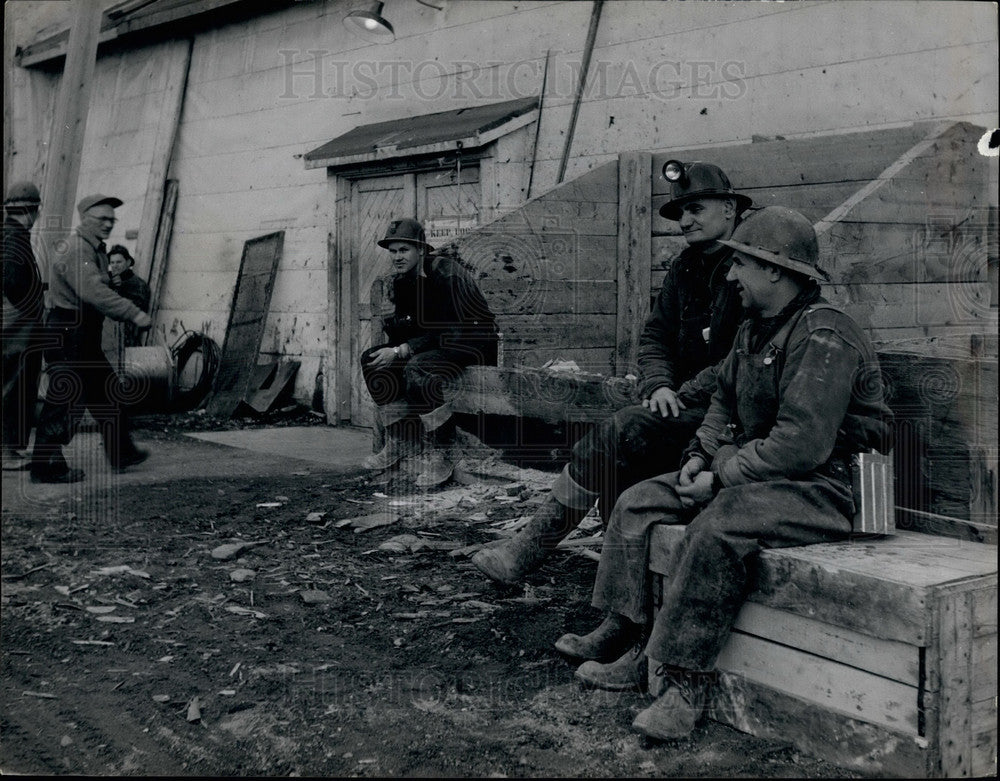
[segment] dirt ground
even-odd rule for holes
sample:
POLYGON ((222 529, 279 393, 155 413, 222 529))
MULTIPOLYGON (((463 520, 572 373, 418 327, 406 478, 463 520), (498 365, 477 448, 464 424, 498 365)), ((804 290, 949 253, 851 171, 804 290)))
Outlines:
MULTIPOLYGON (((509 534, 543 496, 550 475, 533 471, 520 482, 498 465, 470 484, 451 484, 425 495, 413 491, 405 470, 389 476, 332 473, 317 467, 275 477, 204 479, 130 487, 111 507, 106 496, 86 504, 63 501, 33 515, 2 512, 2 561, 0 769, 6 774, 513 777, 845 777, 850 773, 801 755, 789 745, 759 740, 709 721, 688 740, 653 744, 630 732, 631 719, 647 703, 642 695, 583 690, 573 679, 574 664, 552 649, 552 642, 565 631, 589 631, 601 618, 588 603, 596 565, 584 544, 558 551, 525 585, 502 587, 487 582, 469 563, 466 548, 509 534), (256 543, 228 560, 212 557, 219 545, 240 541, 256 543)), ((211 428, 213 422, 189 416, 164 427, 158 419, 138 438, 181 438, 181 427, 211 428)))

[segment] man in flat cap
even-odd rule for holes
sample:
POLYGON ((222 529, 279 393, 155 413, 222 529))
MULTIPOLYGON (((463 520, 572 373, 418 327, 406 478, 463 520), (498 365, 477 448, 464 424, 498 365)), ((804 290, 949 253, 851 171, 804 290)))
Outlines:
MULTIPOLYGON (((715 386, 714 367, 728 352, 741 317, 740 302, 726 277, 733 251, 719 242, 729 238, 752 199, 735 191, 724 171, 711 163, 668 161, 663 167, 664 175, 671 183, 671 199, 660 208, 661 215, 677 222, 688 245, 672 262, 640 338, 638 356, 642 404, 626 407, 582 438, 574 447, 571 459, 553 485, 550 496, 524 528, 511 541, 479 551, 471 562, 492 580, 514 582, 540 566, 554 546, 575 528, 598 499, 605 520, 621 491, 639 481, 678 468, 681 454, 703 417, 715 386)), ((584 659, 614 659, 623 649, 616 644, 585 647, 571 644, 556 645, 562 652, 584 659)))
POLYGON ((80 224, 68 239, 66 249, 55 258, 50 270, 49 307, 46 323, 48 335, 59 343, 45 352, 49 375, 49 383, 45 401, 38 421, 30 468, 32 481, 63 483, 83 479, 83 470, 70 468, 63 457, 61 446, 69 443, 85 407, 99 424, 106 455, 112 467, 119 470, 143 462, 149 455, 136 447, 131 437, 127 416, 117 395, 119 383, 100 346, 104 318, 133 323, 140 328, 150 328, 151 318, 132 302, 116 293, 110 286, 105 240, 109 237, 115 223, 115 208, 121 205, 121 199, 103 195, 90 195, 79 201, 80 224))
POLYGON ((817 266, 819 254, 816 232, 802 213, 772 205, 748 217, 725 243, 735 251, 729 273, 747 314, 728 355, 718 368, 716 393, 679 470, 637 483, 622 494, 612 514, 604 541, 591 604, 608 614, 596 636, 613 634, 639 643, 612 663, 584 662, 575 674, 586 685, 613 690, 644 689, 651 680, 658 698, 634 719, 633 729, 655 739, 685 738, 699 722, 711 690, 717 659, 746 595, 757 557, 762 550, 840 540, 849 536, 854 509, 850 463, 853 453, 891 449, 891 413, 885 402, 877 357, 869 338, 853 319, 823 300, 818 280, 829 277, 817 266), (648 570, 649 530, 658 523, 687 525, 665 583, 661 608, 652 622, 648 570))
POLYGON ((34 417, 42 355, 40 341, 44 304, 42 280, 32 248, 30 231, 38 216, 41 200, 38 188, 32 182, 22 181, 11 185, 4 200, 2 341, 3 349, 2 443, 3 470, 25 469, 29 461, 21 452, 27 447, 34 417))

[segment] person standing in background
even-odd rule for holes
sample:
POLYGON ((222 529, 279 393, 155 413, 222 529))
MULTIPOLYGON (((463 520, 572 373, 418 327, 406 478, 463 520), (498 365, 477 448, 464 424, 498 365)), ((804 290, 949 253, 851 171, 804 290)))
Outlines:
POLYGON ((27 447, 34 420, 42 356, 40 344, 44 309, 44 286, 31 245, 31 229, 38 217, 41 201, 39 190, 32 182, 23 181, 11 184, 4 202, 3 250, 3 293, 2 338, 3 345, 2 456, 4 470, 19 470, 27 467, 28 461, 22 451, 27 447))
MULTIPOLYGON (((110 281, 111 288, 121 296, 130 300, 144 312, 149 314, 151 295, 150 288, 146 281, 133 272, 135 260, 124 246, 117 244, 111 247, 108 252, 110 281)), ((119 347, 129 347, 141 345, 140 331, 132 322, 122 322, 119 327, 120 334, 119 347)))

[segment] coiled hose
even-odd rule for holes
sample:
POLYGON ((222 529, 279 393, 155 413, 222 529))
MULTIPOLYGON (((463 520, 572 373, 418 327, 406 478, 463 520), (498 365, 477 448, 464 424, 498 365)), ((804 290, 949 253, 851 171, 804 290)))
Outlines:
POLYGON ((203 333, 186 330, 173 345, 171 352, 177 379, 177 387, 174 396, 174 405, 177 411, 187 411, 195 409, 205 400, 213 385, 221 360, 221 350, 217 344, 203 333), (196 380, 187 387, 181 382, 187 363, 199 355, 202 362, 196 380))

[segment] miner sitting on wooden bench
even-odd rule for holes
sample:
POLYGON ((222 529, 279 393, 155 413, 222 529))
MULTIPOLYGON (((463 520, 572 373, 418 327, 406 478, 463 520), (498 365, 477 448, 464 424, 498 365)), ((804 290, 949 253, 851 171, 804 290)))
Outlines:
POLYGON ((660 207, 660 215, 677 222, 688 246, 673 260, 639 340, 638 362, 641 376, 638 386, 643 404, 627 406, 582 437, 573 447, 572 457, 552 486, 551 495, 514 539, 481 550, 472 558, 473 565, 493 580, 513 583, 538 568, 557 544, 577 527, 597 500, 605 520, 622 490, 640 481, 677 468, 683 452, 704 416, 715 387, 714 367, 728 354, 741 318, 741 306, 731 283, 726 281, 733 251, 719 242, 730 237, 743 212, 753 204, 750 198, 734 190, 727 175, 713 163, 669 161, 663 167, 664 176, 671 182, 671 199, 660 207))
POLYGON ((387 469, 402 459, 417 454, 423 445, 424 465, 415 482, 418 487, 427 488, 449 481, 454 471, 450 453, 455 434, 455 423, 444 393, 444 385, 471 364, 496 365, 498 340, 495 318, 472 276, 453 258, 435 256, 421 224, 413 218, 393 219, 378 245, 388 251, 395 274, 391 288, 395 312, 383 325, 390 342, 369 348, 361 355, 362 374, 376 406, 376 415, 384 428, 385 444, 381 450, 365 459, 363 466, 374 471, 387 469))
POLYGON ((584 636, 565 635, 555 647, 587 661, 575 673, 584 684, 613 690, 642 689, 653 669, 659 697, 635 718, 632 728, 653 738, 672 739, 690 734, 703 712, 712 681, 714 666, 748 590, 757 555, 761 550, 840 540, 849 536, 854 512, 850 466, 852 453, 888 450, 892 415, 885 403, 876 353, 865 332, 849 317, 820 298, 817 237, 807 218, 790 209, 771 205, 748 217, 724 243, 735 250, 729 278, 735 280, 747 317, 730 352, 719 368, 717 390, 680 470, 638 483, 623 493, 614 507, 604 541, 591 603, 608 614, 596 630, 584 636), (647 568, 650 529, 660 523, 688 525, 664 588, 662 605, 652 624, 647 568))

